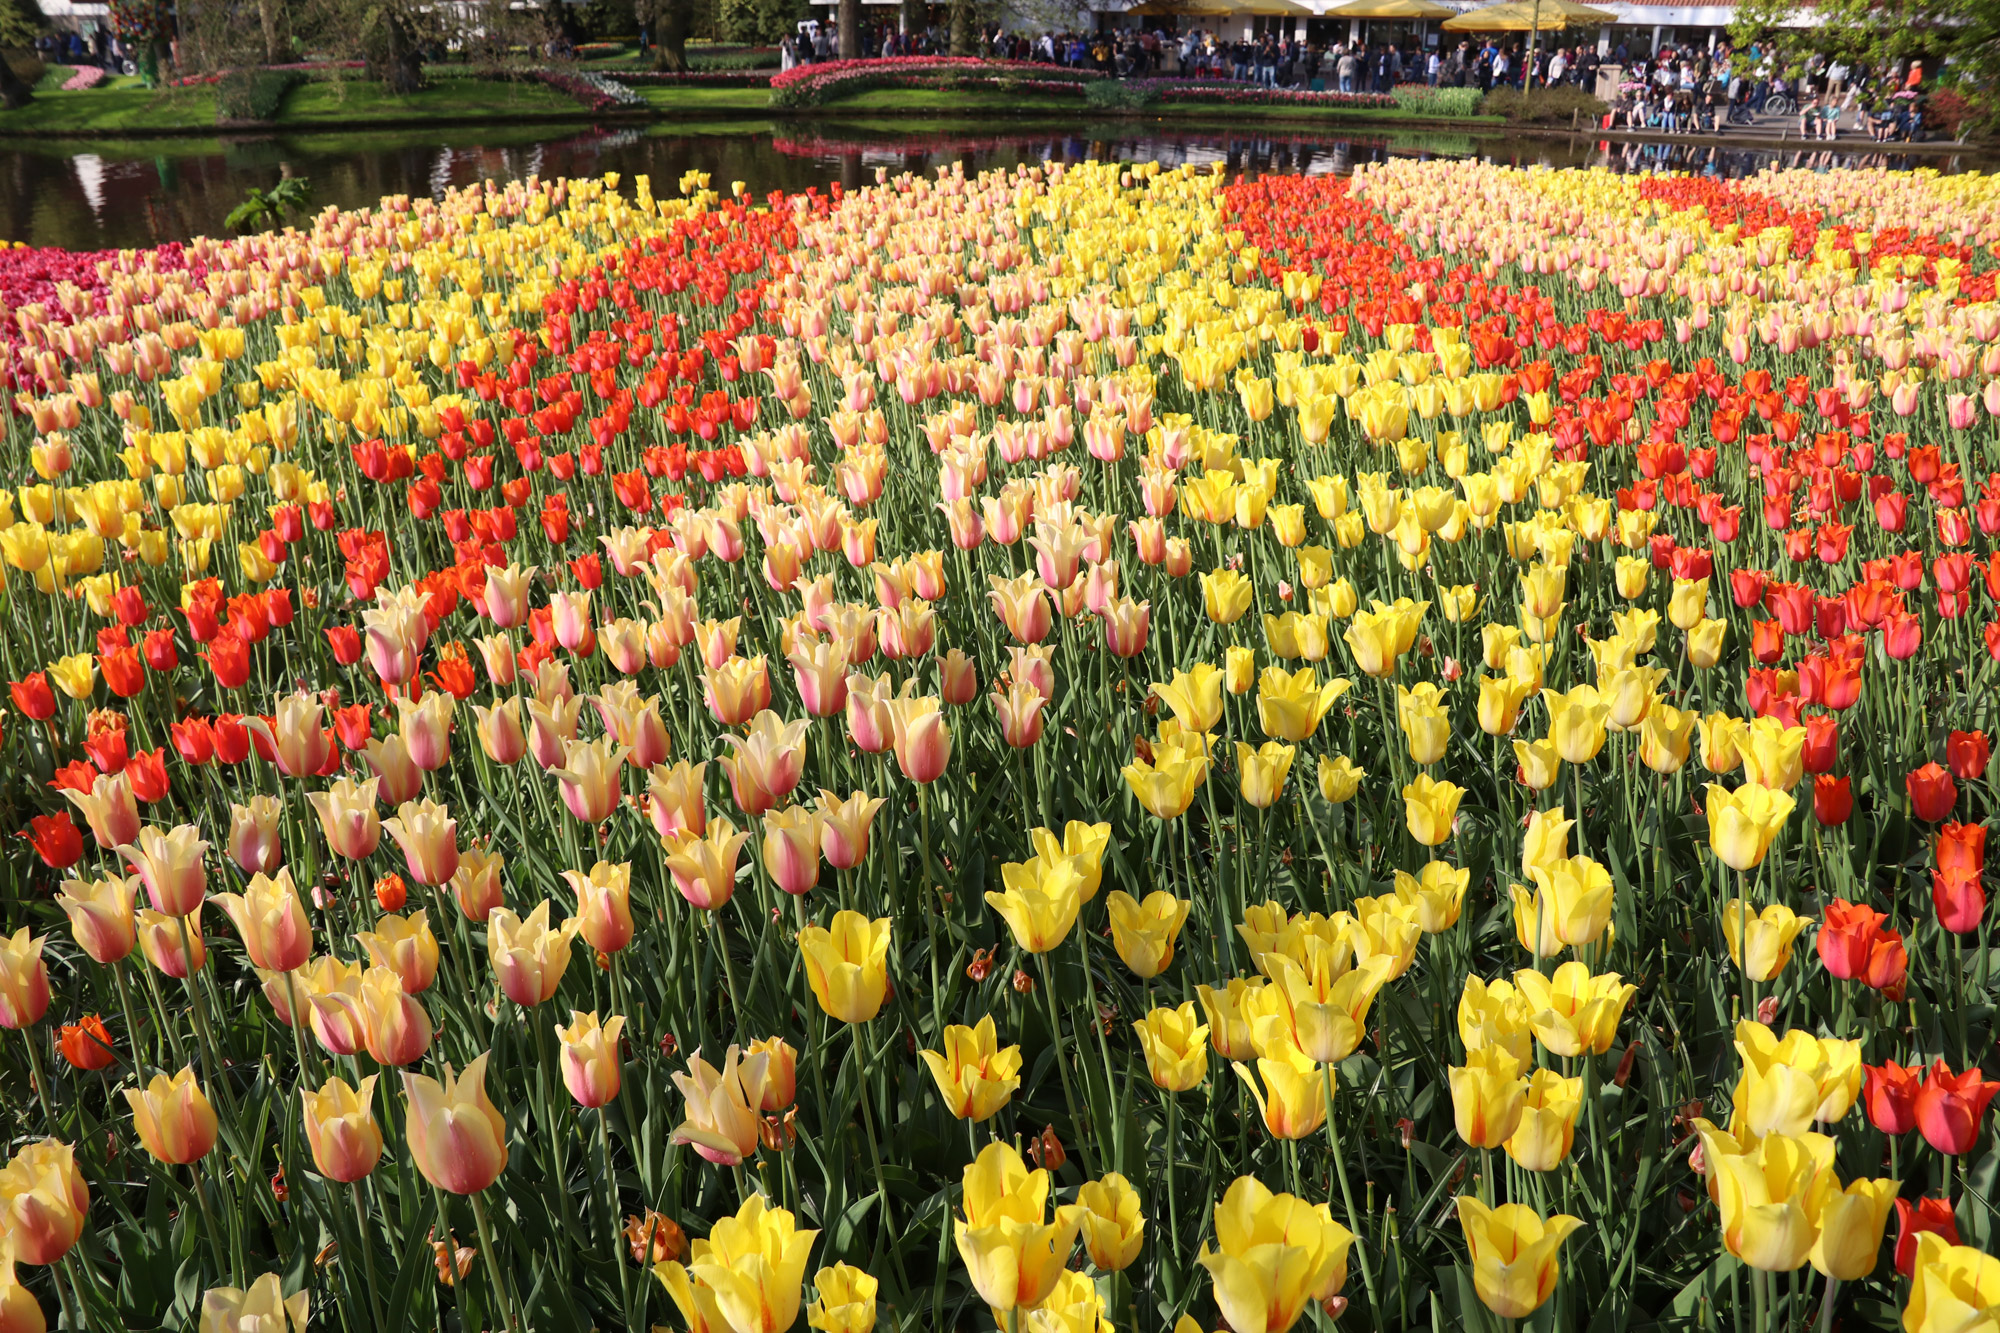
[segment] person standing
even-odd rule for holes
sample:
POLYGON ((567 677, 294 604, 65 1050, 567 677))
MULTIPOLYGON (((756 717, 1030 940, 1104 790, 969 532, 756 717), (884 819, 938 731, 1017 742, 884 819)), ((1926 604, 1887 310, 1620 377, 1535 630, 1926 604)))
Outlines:
POLYGON ((1356 80, 1359 73, 1361 63, 1352 47, 1343 47, 1336 63, 1336 69, 1339 91, 1346 95, 1356 92, 1356 80))
POLYGON ((1426 55, 1426 79, 1428 87, 1435 89, 1439 86, 1442 66, 1442 61, 1437 48, 1432 48, 1426 55))

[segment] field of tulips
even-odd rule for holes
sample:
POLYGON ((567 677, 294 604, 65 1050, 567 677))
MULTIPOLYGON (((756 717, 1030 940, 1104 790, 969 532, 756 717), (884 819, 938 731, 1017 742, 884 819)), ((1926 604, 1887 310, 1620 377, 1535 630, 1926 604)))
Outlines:
POLYGON ((97 256, 6 255, 4 577, 0 931, 0 1330, 566 1330, 1284 1333, 1285 1329, 1992 1329, 2000 1319, 1996 992, 1983 868, 2000 640, 2000 179, 1779 172, 1736 182, 1392 161, 1343 180, 1059 164, 759 199, 691 175, 666 199, 644 178, 517 183, 316 216, 308 230, 97 256))

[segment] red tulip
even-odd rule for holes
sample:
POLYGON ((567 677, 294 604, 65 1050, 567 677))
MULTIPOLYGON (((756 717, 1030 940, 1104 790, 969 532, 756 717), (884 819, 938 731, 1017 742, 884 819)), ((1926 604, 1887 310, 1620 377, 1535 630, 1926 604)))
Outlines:
POLYGON ((1904 1067, 1891 1061, 1879 1066, 1865 1065, 1864 1103, 1869 1122, 1885 1134, 1901 1135, 1917 1127, 1916 1102, 1922 1085, 1923 1065, 1904 1067))
POLYGON ((1893 660, 1908 660, 1921 649, 1923 633, 1921 617, 1899 612, 1893 612, 1885 617, 1882 627, 1884 652, 1893 660))
POLYGON ((30 828, 21 834, 30 841, 36 852, 46 865, 57 870, 67 869, 79 860, 83 852, 82 837, 68 812, 30 818, 30 828))
POLYGON ((178 668, 179 660, 174 638, 174 632, 171 627, 162 627, 149 632, 145 635, 142 645, 142 653, 149 668, 156 672, 167 672, 178 668))
POLYGON ((223 714, 211 719, 209 724, 213 735, 215 756, 223 763, 233 765, 243 762, 248 758, 250 747, 250 733, 239 715, 223 714))
POLYGON ((1853 807, 1852 781, 1850 776, 1835 777, 1825 772, 1814 777, 1813 806, 1815 818, 1823 826, 1832 827, 1844 824, 1851 815, 1853 807))
POLYGON ((2000 1082, 1986 1081, 1977 1068, 1970 1068, 1955 1076, 1941 1058, 1933 1063, 1917 1096, 1915 1109, 1917 1126, 1928 1143, 1939 1152, 1954 1156, 1961 1155, 1970 1150, 1979 1137, 1980 1124, 1988 1103, 2000 1089, 2000 1082))
POLYGON ((1937 822, 1947 817, 1955 805, 1957 794, 1956 787, 1949 772, 1933 761, 1907 775, 1906 789, 1914 817, 1927 822, 1937 822))
POLYGON ((83 747, 90 760, 103 774, 116 774, 122 772, 128 761, 128 742, 126 732, 120 729, 101 731, 85 740, 83 747))
POLYGON ((349 666, 359 661, 363 651, 363 644, 359 631, 351 626, 336 626, 326 628, 324 632, 337 663, 343 666, 349 666))
POLYGON ((1827 715, 1815 715, 1805 719, 1806 736, 1802 749, 1802 762, 1805 773, 1824 775, 1832 769, 1838 756, 1839 736, 1838 718, 1827 715))
POLYGON ((25 716, 33 720, 44 720, 52 716, 56 710, 56 701, 45 672, 37 671, 20 680, 10 683, 10 693, 16 708, 25 716))
POLYGON ((192 718, 170 724, 171 737, 177 751, 184 762, 198 766, 211 762, 215 757, 215 737, 208 721, 201 718, 192 718))
POLYGON ((1894 1201, 1898 1219, 1898 1234, 1894 1255, 1896 1272, 1905 1278, 1912 1277, 1918 1236, 1925 1233, 1937 1234, 1955 1246, 1961 1243, 1953 1207, 1948 1199, 1924 1198, 1914 1202, 1899 1197, 1894 1201))
POLYGON ((1954 730, 1948 737, 1946 750, 1948 766, 1955 777, 1968 782, 1984 778, 1990 757, 1989 740, 1983 731, 1964 732, 1954 730))
POLYGON ((1984 846, 1987 830, 1983 824, 1946 823, 1941 829, 1937 849, 1937 864, 1940 871, 1952 876, 1978 878, 1983 874, 1984 846))
POLYGON ((125 772, 137 800, 150 804, 162 799, 169 793, 170 785, 165 766, 164 747, 148 751, 142 751, 132 755, 126 767, 125 772))
POLYGON ((209 664, 218 684, 224 688, 234 688, 242 686, 248 678, 250 662, 247 643, 231 628, 220 629, 202 655, 209 664))
POLYGON ((1885 929, 1877 935, 1871 946, 1866 968, 1861 978, 1866 986, 1878 992, 1889 1002, 1902 1002, 1907 981, 1907 951, 1900 932, 1885 929))
POLYGON ((336 709, 333 714, 335 729, 344 748, 351 752, 359 752, 365 748, 372 734, 372 705, 365 701, 343 708, 336 709))
POLYGON ((136 650, 126 647, 108 655, 100 656, 99 662, 107 687, 119 698, 132 698, 144 689, 146 676, 145 667, 136 650))
POLYGON ((1817 950, 1827 971, 1836 978, 1853 979, 1863 975, 1871 948, 1887 915, 1863 905, 1837 898, 1827 905, 1823 923, 1816 936, 1817 950))

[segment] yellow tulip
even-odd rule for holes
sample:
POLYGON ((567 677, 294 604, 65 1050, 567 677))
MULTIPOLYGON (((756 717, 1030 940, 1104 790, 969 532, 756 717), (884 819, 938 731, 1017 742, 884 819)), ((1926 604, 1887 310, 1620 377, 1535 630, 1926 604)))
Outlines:
POLYGON ((844 1262, 819 1269, 813 1278, 818 1300, 808 1303, 806 1313, 808 1326, 823 1333, 872 1333, 876 1320, 876 1300, 879 1288, 878 1279, 844 1262))
POLYGON ((1709 582, 1706 578, 1698 579, 1675 579, 1670 595, 1668 618, 1678 629, 1689 630, 1705 617, 1709 582))
POLYGON ((1564 693, 1544 687, 1541 693, 1550 715, 1549 739, 1562 759, 1571 764, 1587 763, 1595 757, 1605 742, 1610 703, 1596 688, 1588 685, 1579 685, 1564 693))
POLYGON ((1260 725, 1268 737, 1295 744, 1309 739, 1334 703, 1351 688, 1352 682, 1345 678, 1336 678, 1321 686, 1311 666, 1292 674, 1274 666, 1265 669, 1258 683, 1257 707, 1260 725))
POLYGON ((1378 956, 1350 966, 1351 951, 1323 948, 1308 950, 1305 964, 1285 953, 1265 953, 1259 960, 1269 971, 1271 983, 1246 998, 1244 1012, 1250 1024, 1251 1039, 1260 1056, 1282 1061, 1297 1053, 1318 1064, 1334 1064, 1349 1058, 1365 1034, 1368 1011, 1377 995, 1396 970, 1394 960, 1378 956))
POLYGON ((1988 1255, 1973 1246, 1955 1245, 1936 1233, 1917 1234, 1911 1287, 1902 1322, 1905 1333, 1952 1333, 2000 1318, 2000 1257, 1988 1255))
POLYGON ((1253 649, 1242 645, 1232 645, 1225 650, 1225 684, 1231 695, 1243 695, 1256 685, 1256 655, 1253 649))
POLYGON ((1546 791, 1555 784, 1560 775, 1562 761, 1553 743, 1545 739, 1530 741, 1517 739, 1511 743, 1517 759, 1520 782, 1533 791, 1546 791))
POLYGON ((1800 916, 1782 904, 1769 904, 1759 914, 1740 898, 1733 898, 1725 904, 1722 916, 1722 929, 1732 963, 1753 982, 1768 982, 1782 972, 1790 960, 1795 938, 1815 920, 1809 916, 1800 916), (1744 957, 1747 951, 1749 961, 1746 968, 1744 957))
POLYGON ((875 1018, 886 998, 889 984, 887 956, 891 941, 891 920, 886 918, 871 920, 859 913, 843 910, 835 914, 830 930, 813 924, 799 932, 798 942, 810 987, 823 1011, 840 1022, 865 1023, 875 1018))
POLYGON ((1137 1258, 1143 1243, 1145 1224, 1140 1197, 1127 1178, 1113 1171, 1097 1181, 1087 1182, 1079 1190, 1078 1203, 1084 1211, 1081 1220, 1082 1240, 1093 1264, 1103 1272, 1120 1271, 1130 1266, 1137 1258))
POLYGON ((1451 737, 1451 722, 1443 691, 1430 682, 1423 682, 1412 688, 1398 687, 1398 725, 1405 736, 1412 761, 1419 764, 1432 764, 1443 758, 1451 737))
POLYGON ((1171 892, 1156 890, 1140 902, 1122 891, 1113 891, 1106 900, 1112 929, 1114 947, 1120 958, 1137 978, 1148 979, 1160 975, 1173 961, 1176 941, 1192 907, 1191 901, 1177 899, 1171 892))
POLYGON ((1406 825, 1411 837, 1423 846, 1437 846, 1450 837, 1459 802, 1465 790, 1449 782, 1435 781, 1427 775, 1421 774, 1401 791, 1405 801, 1406 825))
POLYGON ((1537 688, 1532 682, 1511 676, 1481 676, 1477 710, 1479 727, 1488 735, 1497 737, 1511 734, 1517 725, 1520 707, 1537 688))
POLYGON ((1456 1013, 1459 1036, 1468 1053, 1493 1045, 1508 1052, 1525 1068, 1532 1057, 1532 1031, 1528 1007, 1522 995, 1510 981, 1502 978, 1488 983, 1475 975, 1467 974, 1456 1013))
POLYGON ((1184 730, 1195 733, 1205 733, 1214 729, 1222 717, 1223 672, 1211 664, 1198 662, 1191 670, 1176 670, 1168 684, 1154 682, 1149 689, 1171 710, 1184 730))
POLYGON ((1155 1085, 1166 1091, 1183 1092, 1198 1086, 1206 1077, 1208 1025, 1196 1023, 1194 1002, 1187 1002, 1174 1009, 1155 1008, 1133 1025, 1146 1060, 1149 1076, 1155 1085))
POLYGON ((1067 936, 1082 905, 1083 875, 1066 859, 1057 863, 1038 860, 1023 863, 1010 863, 1002 866, 1004 893, 986 892, 985 899, 1010 926, 1019 947, 1030 953, 1045 953, 1060 944, 1067 936))
POLYGON ((1564 1057, 1607 1052, 1625 1008, 1637 989, 1615 973, 1594 976, 1583 962, 1572 961, 1559 966, 1550 977, 1529 969, 1517 970, 1513 981, 1529 1011, 1531 1026, 1538 1041, 1552 1054, 1564 1057))
POLYGON ((1864 1075, 1859 1041, 1817 1037, 1796 1028, 1780 1038, 1763 1024, 1745 1019, 1737 1024, 1734 1042, 1743 1067, 1734 1092, 1732 1132, 1741 1129, 1752 1135, 1805 1133, 1813 1122, 1830 1123, 1843 1119, 1860 1093, 1864 1075))
POLYGON ((1533 811, 1530 816, 1523 839, 1522 861, 1523 873, 1531 873, 1534 867, 1550 865, 1568 858, 1568 836, 1576 821, 1564 817, 1562 809, 1533 811))
POLYGON ((1205 612, 1209 619, 1219 625, 1233 624, 1249 610, 1254 598, 1254 586, 1237 571, 1228 569, 1209 571, 1201 575, 1201 585, 1205 612))
POLYGON ((1233 1333, 1285 1333, 1297 1322, 1309 1301, 1327 1301, 1338 1295, 1347 1277, 1347 1257, 1355 1236, 1333 1219, 1327 1204, 1311 1205, 1290 1194, 1276 1194, 1247 1175, 1234 1180, 1215 1210, 1215 1248, 1204 1245, 1196 1260, 1210 1273, 1215 1302, 1233 1333))
POLYGON ((1686 764, 1691 752, 1691 742, 1697 716, 1692 710, 1684 710, 1662 703, 1655 703, 1646 715, 1640 730, 1640 759, 1650 770, 1663 775, 1673 774, 1686 764))
POLYGON ((1398 663, 1401 616, 1391 608, 1356 613, 1342 637, 1352 651, 1357 669, 1372 677, 1387 678, 1395 673, 1398 663))
POLYGON ((1698 725, 1701 741, 1701 754, 1703 765, 1710 773, 1719 775, 1734 770, 1741 762, 1741 748, 1748 738, 1748 727, 1742 720, 1717 712, 1700 719, 1698 725))
POLYGON ((1584 1224, 1575 1217, 1560 1214, 1544 1220, 1530 1207, 1510 1203, 1491 1209, 1472 1196, 1460 1196, 1456 1203, 1472 1261, 1475 1291, 1482 1303, 1504 1319, 1521 1319, 1543 1306, 1555 1290, 1558 1278, 1558 1251, 1563 1241, 1584 1224))
POLYGON ((73 700, 81 700, 90 696, 95 688, 96 676, 95 661, 89 653, 78 653, 48 664, 47 675, 62 692, 73 700))
POLYGON ((1640 556, 1618 556, 1615 561, 1614 572, 1615 587, 1619 595, 1629 601, 1643 596, 1649 584, 1652 563, 1648 558, 1640 556))
POLYGON ((1537 888, 1531 903, 1524 909, 1518 885, 1514 896, 1517 922, 1525 909, 1531 917, 1540 914, 1544 927, 1566 946, 1594 945, 1609 924, 1613 908, 1614 887, 1608 871, 1593 859, 1581 856, 1549 861, 1531 867, 1528 871, 1537 888))
POLYGON ((407 1133, 410 1153, 424 1178, 439 1189, 462 1195, 475 1195, 492 1184, 508 1162, 506 1119, 488 1097, 484 1085, 488 1053, 482 1052, 455 1076, 447 1065, 444 1081, 405 1072, 403 1077, 407 1101, 407 1133))
POLYGON ((1750 871, 1760 864, 1796 805, 1791 795, 1750 782, 1733 792, 1713 783, 1707 785, 1705 803, 1711 849, 1722 862, 1739 871, 1750 871))
POLYGON ((1787 726, 1778 718, 1760 717, 1749 723, 1745 731, 1739 738, 1737 747, 1744 768, 1746 781, 1779 791, 1790 791, 1803 780, 1803 748, 1807 733, 1803 726, 1787 726))
POLYGON ((1415 921, 1426 934, 1437 934, 1456 926, 1470 882, 1470 869, 1455 868, 1444 862, 1434 860, 1425 864, 1416 877, 1403 870, 1395 871, 1395 897, 1413 908, 1415 921))
POLYGON ((1565 1078, 1554 1070, 1537 1069, 1530 1075, 1519 1123, 1505 1146, 1510 1157, 1522 1168, 1533 1171, 1554 1171, 1568 1155, 1573 1144, 1575 1123, 1582 1106, 1582 1078, 1565 1078))
MULTIPOLYGON (((1749 1266, 1768 1271, 1794 1271, 1806 1262, 1818 1238, 1817 1221, 1830 1197, 1840 1191, 1833 1169, 1834 1142, 1819 1134, 1792 1136, 1771 1132, 1733 1151, 1717 1152, 1712 1159, 1725 1248, 1749 1266)), ((1718 1145, 1715 1139, 1704 1136, 1704 1151, 1718 1145)))
POLYGON ((1823 1199, 1817 1221, 1819 1233, 1808 1256, 1812 1267, 1834 1281, 1857 1281, 1870 1275, 1875 1268, 1887 1220, 1893 1210, 1899 1190, 1899 1181, 1879 1178, 1852 1180, 1840 1192, 1829 1192, 1823 1199))
POLYGON ((1347 756, 1333 756, 1321 755, 1318 761, 1318 784, 1322 797, 1332 804, 1340 804, 1353 798, 1367 772, 1355 766, 1347 756))
POLYGON ((1689 663, 1698 669, 1712 668, 1720 662, 1729 623, 1719 619, 1703 619, 1688 629, 1686 636, 1686 653, 1689 663))
POLYGON ((1084 1209, 1076 1204, 1057 1208, 1051 1221, 1046 1206, 1050 1183, 1047 1171, 1028 1172, 1017 1151, 998 1141, 987 1146, 964 1171, 963 1205, 966 1220, 953 1222, 955 1243, 975 1290, 991 1308, 1003 1312, 1038 1306, 1051 1294, 1062 1275, 1081 1228, 1084 1209))
POLYGON ((1136 761, 1123 767, 1121 773, 1140 805, 1157 818, 1174 819, 1185 813, 1206 777, 1209 761, 1199 748, 1191 754, 1178 748, 1165 751, 1156 746, 1155 760, 1151 763, 1136 761))
POLYGON ((1522 1075, 1523 1064, 1502 1046, 1490 1045, 1468 1052, 1465 1066, 1447 1069, 1456 1131, 1461 1139, 1472 1147, 1488 1149, 1504 1146, 1520 1125, 1529 1082, 1522 1075))
POLYGON ((1245 1063, 1237 1062, 1232 1067, 1252 1093, 1268 1131, 1277 1139, 1300 1140, 1320 1131, 1326 1120, 1327 1101, 1319 1065, 1303 1052, 1293 1049, 1276 1058, 1257 1058, 1256 1068, 1264 1083, 1261 1088, 1245 1063))
POLYGON ((1108 822, 1089 823, 1072 819, 1065 826, 1060 840, 1051 830, 1039 827, 1030 831, 1030 839, 1039 860, 1052 864, 1066 858, 1082 877, 1082 900, 1087 903, 1094 900, 1101 883, 1103 857, 1109 843, 1111 827, 1108 822))
POLYGON ((957 1118, 976 1122, 986 1120, 1007 1104, 1019 1086, 1022 1057, 1019 1046, 998 1047, 994 1018, 987 1014, 974 1026, 950 1025, 944 1031, 944 1053, 924 1050, 918 1053, 934 1078, 948 1111, 957 1118))
POLYGON ((1238 741, 1236 748, 1240 794, 1245 803, 1260 809, 1267 809, 1274 804, 1282 793, 1291 767, 1297 752, 1294 746, 1268 741, 1259 749, 1238 741))
POLYGON ((724 1326, 709 1333, 783 1333, 797 1320, 805 1269, 817 1230, 799 1230, 791 1212, 769 1206, 762 1195, 751 1193, 735 1215, 717 1220, 704 1247, 694 1253, 687 1272, 710 1291, 724 1326))

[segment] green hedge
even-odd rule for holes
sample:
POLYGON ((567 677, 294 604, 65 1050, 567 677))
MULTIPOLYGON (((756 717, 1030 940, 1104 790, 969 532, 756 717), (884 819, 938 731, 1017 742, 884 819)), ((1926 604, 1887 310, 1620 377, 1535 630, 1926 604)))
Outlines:
POLYGON ((1392 94, 1398 107, 1408 113, 1441 118, 1470 118, 1480 112, 1481 95, 1477 89, 1454 87, 1431 88, 1423 85, 1399 85, 1393 89, 1392 94))
POLYGON ((1601 116, 1609 109, 1601 100, 1579 88, 1563 86, 1551 89, 1538 89, 1526 95, 1513 88, 1496 89, 1485 95, 1480 107, 1484 114, 1502 116, 1512 123, 1569 123, 1578 118, 1588 121, 1601 116))
POLYGON ((304 73, 295 70, 243 69, 230 71, 219 80, 216 87, 218 122, 247 121, 269 121, 275 117, 289 92, 305 80, 304 73))

